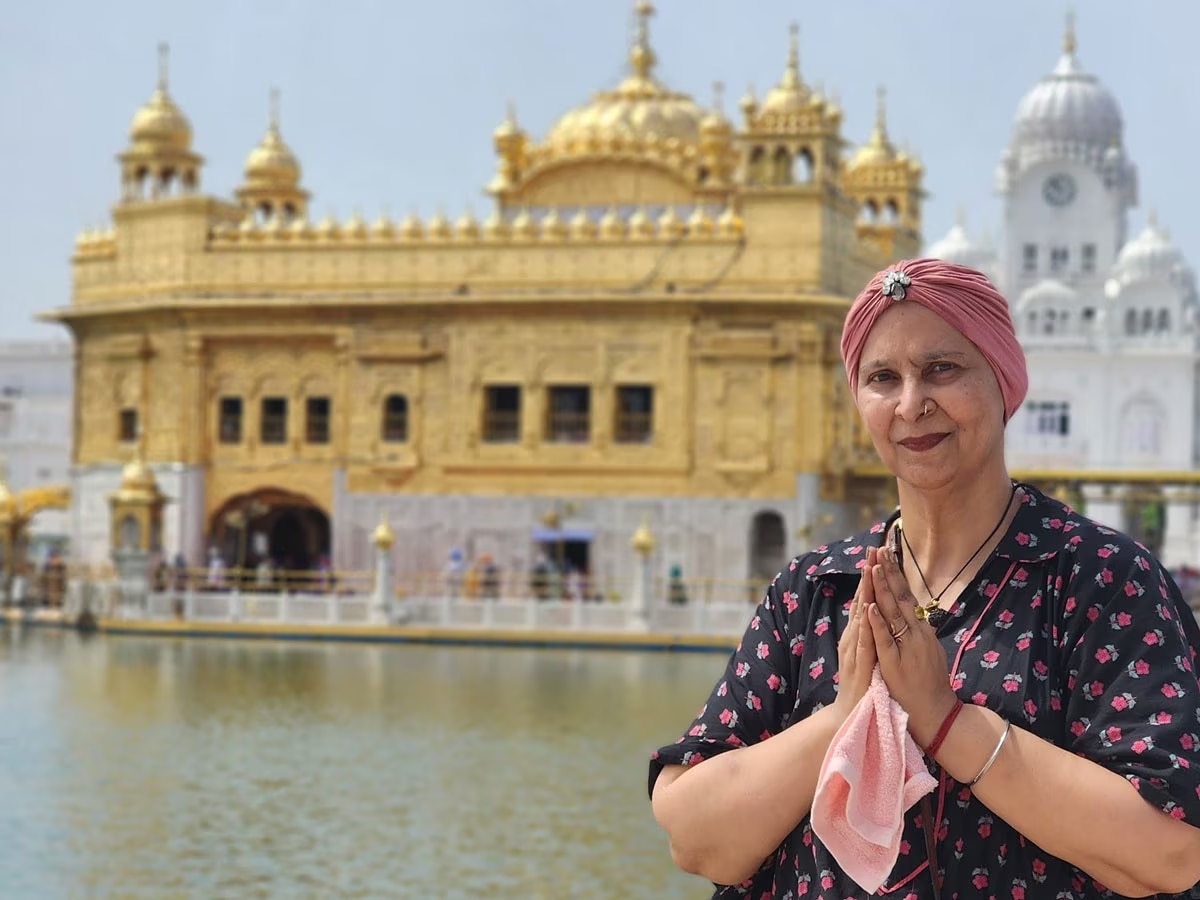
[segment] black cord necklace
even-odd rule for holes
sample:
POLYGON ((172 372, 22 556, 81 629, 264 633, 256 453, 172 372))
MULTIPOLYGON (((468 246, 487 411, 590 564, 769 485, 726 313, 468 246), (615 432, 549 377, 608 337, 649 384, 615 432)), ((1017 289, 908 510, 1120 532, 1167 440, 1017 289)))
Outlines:
POLYGON ((1007 517, 1019 486, 1016 482, 1013 482, 1012 491, 1001 516, 989 534, 937 596, 932 591, 902 528, 902 519, 897 520, 895 527, 908 553, 912 559, 926 592, 931 599, 926 603, 917 603, 916 614, 918 618, 928 620, 933 627, 937 628, 949 613, 939 607, 941 599, 978 555, 991 541, 1007 517))

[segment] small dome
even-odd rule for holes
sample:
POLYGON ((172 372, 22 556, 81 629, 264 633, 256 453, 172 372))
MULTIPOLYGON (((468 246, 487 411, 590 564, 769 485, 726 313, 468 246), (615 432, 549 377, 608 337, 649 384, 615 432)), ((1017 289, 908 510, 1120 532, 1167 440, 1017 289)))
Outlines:
POLYGON ((784 73, 779 83, 768 91, 761 106, 761 113, 773 113, 783 115, 798 113, 804 109, 812 93, 802 82, 799 71, 798 48, 799 28, 794 23, 790 28, 789 54, 784 73))
POLYGON ((964 218, 961 213, 955 223, 943 238, 929 247, 926 256, 969 267, 989 274, 996 258, 995 251, 987 240, 973 241, 966 230, 964 218))
POLYGON ((1021 294, 1016 307, 1019 312, 1042 308, 1065 309, 1072 308, 1075 304, 1078 296, 1074 290, 1059 281, 1051 279, 1046 279, 1038 282, 1021 294))
POLYGON ((301 175, 300 165, 295 155, 282 139, 277 124, 273 121, 260 143, 248 156, 245 165, 245 178, 248 183, 294 186, 299 183, 301 175))
POLYGON ((1076 46, 1073 23, 1069 22, 1062 56, 1053 71, 1042 79, 1020 102, 1016 113, 1010 146, 1010 157, 1017 166, 1068 151, 1082 151, 1086 157, 1098 160, 1113 146, 1120 146, 1123 132, 1122 115, 1116 98, 1095 76, 1083 70, 1075 55, 1076 46))
POLYGON ((550 130, 544 144, 551 149, 596 146, 608 141, 629 144, 677 141, 681 148, 695 147, 699 141, 701 123, 705 117, 704 111, 687 95, 670 91, 652 76, 656 58, 648 38, 648 18, 655 12, 649 2, 639 2, 636 8, 639 19, 637 35, 630 53, 631 74, 612 90, 597 93, 588 104, 568 112, 550 130))
POLYGON ((1167 231, 1158 225, 1156 217, 1152 212, 1145 227, 1139 235, 1122 248, 1113 267, 1112 275, 1122 286, 1140 281, 1163 279, 1175 282, 1182 280, 1191 282, 1192 271, 1180 249, 1172 242, 1167 231))
POLYGON ((189 121, 169 95, 167 77, 167 48, 165 44, 159 46, 160 62, 159 80, 155 91, 145 105, 136 112, 130 127, 130 138, 133 144, 149 150, 168 150, 188 152, 191 146, 192 130, 189 121))
POLYGON ((869 140, 856 151, 848 164, 849 169, 889 164, 897 159, 897 153, 888 136, 886 124, 886 90, 881 86, 877 92, 877 110, 875 124, 869 140))
POLYGON ((138 455, 129 463, 123 469, 120 486, 122 491, 155 494, 158 490, 157 482, 153 474, 138 455))

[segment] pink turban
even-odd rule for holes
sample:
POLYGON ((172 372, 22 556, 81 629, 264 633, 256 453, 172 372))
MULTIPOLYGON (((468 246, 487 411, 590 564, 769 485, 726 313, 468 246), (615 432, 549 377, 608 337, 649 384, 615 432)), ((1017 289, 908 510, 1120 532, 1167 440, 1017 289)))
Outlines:
POLYGON ((861 356, 868 335, 881 315, 895 302, 915 302, 934 312, 968 339, 986 359, 994 373, 1003 397, 1006 423, 1023 402, 1029 387, 1025 356, 1015 333, 1007 301, 985 275, 971 268, 934 259, 904 260, 877 273, 851 306, 844 323, 841 350, 852 393, 857 393, 861 356))

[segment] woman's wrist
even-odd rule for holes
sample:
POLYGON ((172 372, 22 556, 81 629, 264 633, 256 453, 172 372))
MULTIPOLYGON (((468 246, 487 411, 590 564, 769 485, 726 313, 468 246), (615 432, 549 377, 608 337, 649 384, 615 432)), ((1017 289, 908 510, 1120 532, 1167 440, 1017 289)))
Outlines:
POLYGON ((909 714, 909 732, 919 748, 927 748, 932 744, 949 716, 959 707, 961 701, 948 687, 946 693, 930 704, 920 717, 909 714))

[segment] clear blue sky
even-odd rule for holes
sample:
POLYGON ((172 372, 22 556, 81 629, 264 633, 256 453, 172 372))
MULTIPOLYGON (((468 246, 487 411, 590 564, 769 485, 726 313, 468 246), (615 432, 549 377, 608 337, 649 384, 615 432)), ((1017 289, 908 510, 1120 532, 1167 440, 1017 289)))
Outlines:
MULTIPOLYGON (((495 169, 490 135, 512 97, 524 127, 540 137, 559 116, 623 74, 633 0, 342 0, 337 4, 304 0, 130 0, 41 2, 0 3, 0 294, 7 337, 60 335, 60 330, 32 322, 33 313, 69 302, 69 254, 78 229, 106 221, 119 184, 114 155, 124 147, 130 118, 154 89, 157 42, 171 43, 171 92, 193 123, 196 149, 207 158, 202 185, 210 192, 230 194, 239 181, 242 164, 264 129, 271 86, 282 89, 282 130, 304 166, 304 183, 314 193, 313 216, 419 212, 486 210, 481 191, 495 169)), ((876 84, 888 86, 891 135, 920 153, 927 167, 926 240, 941 237, 962 205, 972 230, 1000 224, 992 177, 1020 97, 1055 64, 1068 5, 1040 0, 971 3, 956 0, 839 0, 835 2, 661 0, 651 29, 662 81, 708 104, 713 80, 725 81, 729 114, 749 82, 762 91, 776 81, 784 64, 789 22, 801 24, 801 74, 841 97, 846 137, 857 143, 870 133, 876 84)), ((1139 167, 1142 202, 1134 226, 1154 207, 1192 261, 1200 264, 1200 223, 1194 174, 1200 110, 1194 59, 1200 7, 1194 0, 1091 0, 1077 4, 1080 60, 1116 93, 1125 114, 1127 147, 1139 167)))

